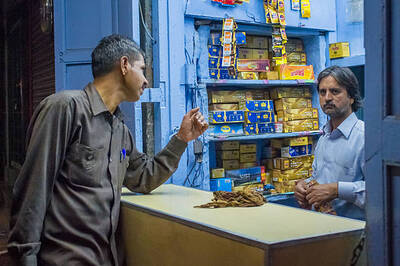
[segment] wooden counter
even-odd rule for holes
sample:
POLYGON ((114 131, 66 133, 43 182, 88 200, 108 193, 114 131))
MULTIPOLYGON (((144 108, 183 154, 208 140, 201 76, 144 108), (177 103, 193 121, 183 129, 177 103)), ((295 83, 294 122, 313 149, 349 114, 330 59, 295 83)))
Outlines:
MULTIPOLYGON (((308 265, 350 265, 353 250, 358 242, 366 222, 328 215, 272 203, 268 203, 261 207, 239 208, 203 209, 192 207, 209 202, 213 193, 174 185, 163 185, 148 195, 127 195, 122 197, 121 219, 122 229, 128 265, 272 265, 308 265)), ((365 263, 365 255, 361 264, 365 263)))

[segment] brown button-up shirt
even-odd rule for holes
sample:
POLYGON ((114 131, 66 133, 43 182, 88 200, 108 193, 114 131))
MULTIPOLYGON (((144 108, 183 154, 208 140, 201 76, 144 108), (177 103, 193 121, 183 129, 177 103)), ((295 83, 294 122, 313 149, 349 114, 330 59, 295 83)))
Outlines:
POLYGON ((119 218, 121 190, 123 184, 133 191, 148 193, 167 180, 176 169, 187 144, 174 136, 164 149, 153 158, 137 151, 131 134, 125 123, 118 107, 113 115, 107 109, 93 84, 88 84, 83 91, 64 91, 53 95, 45 99, 36 110, 31 122, 28 133, 30 137, 26 158, 14 188, 13 197, 11 227, 9 239, 9 252, 19 257, 19 265, 118 265, 115 233, 119 218))

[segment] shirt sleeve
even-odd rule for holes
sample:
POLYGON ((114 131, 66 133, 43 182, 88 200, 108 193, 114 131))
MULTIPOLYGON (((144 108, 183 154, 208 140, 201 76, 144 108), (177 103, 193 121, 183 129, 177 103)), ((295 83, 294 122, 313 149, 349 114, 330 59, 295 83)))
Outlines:
POLYGON ((338 182, 338 198, 345 200, 354 204, 360 208, 365 210, 365 164, 364 149, 361 149, 358 163, 360 167, 359 175, 357 173, 353 181, 354 182, 338 182))
POLYGON ((69 102, 61 96, 53 95, 44 100, 38 107, 33 116, 30 123, 27 135, 28 144, 25 161, 22 167, 13 189, 13 198, 11 210, 10 231, 8 242, 8 249, 11 256, 23 266, 26 265, 33 266, 37 265, 37 253, 39 252, 41 244, 41 237, 45 214, 51 198, 54 183, 61 163, 64 157, 68 141, 71 124, 72 114, 71 108, 68 108, 69 102))
POLYGON ((187 143, 181 140, 177 137, 173 136, 165 148, 158 153, 155 157, 150 157, 143 153, 138 152, 134 145, 131 152, 129 164, 125 177, 124 184, 128 189, 135 192, 148 193, 150 192, 162 184, 174 173, 178 166, 181 157, 187 146, 187 143))

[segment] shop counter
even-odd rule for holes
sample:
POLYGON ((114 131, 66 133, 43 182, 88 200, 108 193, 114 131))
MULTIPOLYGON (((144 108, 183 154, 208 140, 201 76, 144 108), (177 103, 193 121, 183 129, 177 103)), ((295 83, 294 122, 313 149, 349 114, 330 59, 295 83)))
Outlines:
MULTIPOLYGON (((353 252, 358 243, 365 225, 363 221, 328 215, 272 203, 267 203, 259 207, 221 208, 213 209, 193 208, 196 206, 210 202, 213 196, 210 192, 170 184, 161 186, 149 194, 136 194, 123 192, 121 211, 121 229, 126 257, 127 265, 233 265, 258 265, 279 266, 302 265, 306 266, 317 265, 350 265, 353 252)), ((358 265, 365 265, 365 255, 363 252, 358 265)))

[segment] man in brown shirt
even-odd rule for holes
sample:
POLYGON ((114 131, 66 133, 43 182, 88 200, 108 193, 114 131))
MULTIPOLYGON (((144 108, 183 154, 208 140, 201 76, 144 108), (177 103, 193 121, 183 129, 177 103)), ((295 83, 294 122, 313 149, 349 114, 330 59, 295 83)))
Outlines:
POLYGON ((118 223, 120 208, 121 189, 123 185, 136 192, 148 193, 166 181, 176 169, 188 142, 200 136, 209 127, 198 108, 190 110, 184 117, 178 133, 174 135, 166 147, 153 158, 139 152, 136 148, 132 135, 123 121, 123 115, 118 106, 123 101, 138 101, 147 85, 147 81, 143 73, 145 66, 143 54, 140 49, 131 39, 118 35, 112 35, 102 39, 92 53, 92 69, 94 81, 79 91, 67 90, 50 96, 43 101, 34 113, 28 132, 29 143, 25 161, 14 188, 13 195, 11 226, 8 249, 10 253, 17 261, 17 265, 118 265, 115 234, 118 223))

